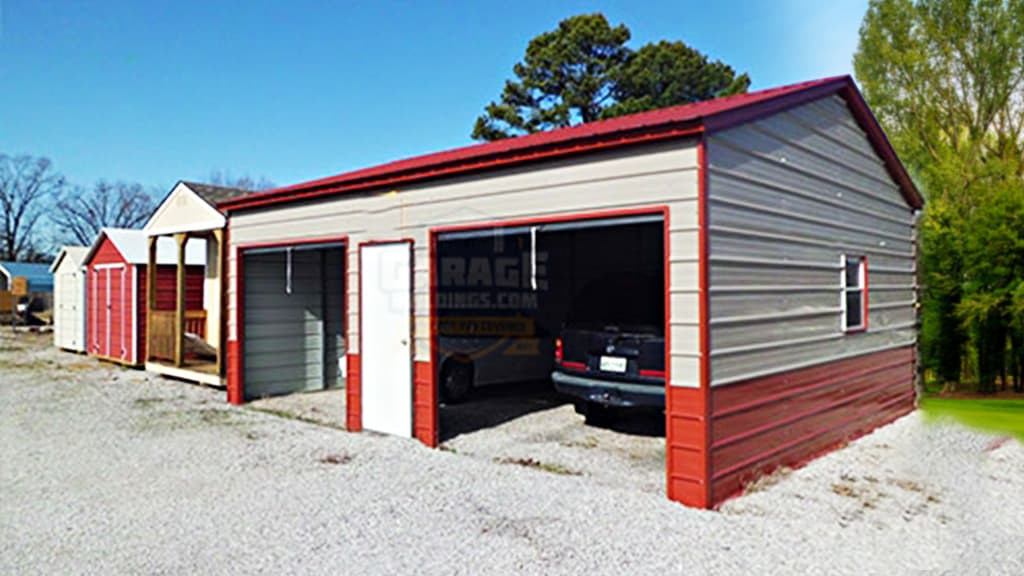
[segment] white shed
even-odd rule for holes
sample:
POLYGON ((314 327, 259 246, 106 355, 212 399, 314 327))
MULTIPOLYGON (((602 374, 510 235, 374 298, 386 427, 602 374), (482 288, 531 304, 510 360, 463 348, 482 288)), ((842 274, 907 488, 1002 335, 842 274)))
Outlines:
POLYGON ((85 306, 85 275, 83 261, 88 251, 88 247, 78 246, 64 246, 49 269, 54 278, 53 309, 54 345, 60 348, 77 352, 85 352, 85 337, 87 306, 85 306))

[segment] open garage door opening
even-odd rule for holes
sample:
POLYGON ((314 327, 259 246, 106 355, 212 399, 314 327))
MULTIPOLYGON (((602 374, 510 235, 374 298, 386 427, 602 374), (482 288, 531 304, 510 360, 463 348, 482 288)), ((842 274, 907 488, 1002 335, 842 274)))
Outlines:
POLYGON ((249 400, 292 393, 345 388, 345 280, 346 268, 344 243, 336 242, 280 246, 243 248, 241 255, 243 283, 243 329, 245 334, 243 372, 244 399, 249 400))
MULTIPOLYGON (((650 459, 657 479, 664 474, 665 309, 664 216, 659 213, 444 231, 435 234, 435 265, 436 358, 440 441, 463 452, 474 436, 512 433, 501 443, 509 443, 519 432, 569 447, 596 446, 613 434, 638 437, 637 457, 650 459)), ((612 444, 629 445, 627 439, 613 439, 612 444)), ((517 454, 530 446, 517 446, 517 454)), ((494 454, 495 459, 512 455, 494 454)))

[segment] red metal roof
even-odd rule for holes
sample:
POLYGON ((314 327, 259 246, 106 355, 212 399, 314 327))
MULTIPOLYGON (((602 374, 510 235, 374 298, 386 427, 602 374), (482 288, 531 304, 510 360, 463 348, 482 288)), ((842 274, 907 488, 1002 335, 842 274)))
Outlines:
POLYGON ((219 203, 216 207, 228 211, 276 204, 466 173, 561 156, 720 130, 833 94, 838 94, 847 101, 855 118, 867 134, 911 207, 921 208, 923 200, 850 77, 838 76, 635 114, 538 133, 413 157, 316 180, 239 197, 219 203))

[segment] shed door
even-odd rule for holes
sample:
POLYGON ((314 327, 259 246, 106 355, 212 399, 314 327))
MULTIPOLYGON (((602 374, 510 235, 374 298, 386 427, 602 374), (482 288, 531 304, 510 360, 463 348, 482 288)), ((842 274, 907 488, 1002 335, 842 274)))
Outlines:
POLYGON ((324 308, 323 304, 325 279, 322 270, 321 255, 315 251, 288 250, 244 254, 244 386, 246 399, 323 389, 325 378, 324 308))
POLYGON ((402 242, 362 246, 360 250, 360 339, 363 425, 365 429, 411 438, 412 428, 411 288, 411 244, 402 242))
POLYGON ((82 283, 77 272, 69 273, 65 272, 60 274, 57 280, 57 287, 55 312, 57 316, 54 324, 55 330, 58 334, 58 343, 60 347, 76 350, 83 350, 82 338, 83 324, 82 319, 84 315, 82 309, 82 283))

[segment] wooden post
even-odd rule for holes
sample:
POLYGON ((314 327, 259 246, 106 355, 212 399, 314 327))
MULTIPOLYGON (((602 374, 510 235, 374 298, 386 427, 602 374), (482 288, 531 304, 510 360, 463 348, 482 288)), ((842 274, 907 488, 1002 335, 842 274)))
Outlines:
POLYGON ((185 323, 186 297, 186 274, 185 257, 188 238, 187 233, 178 233, 174 235, 177 243, 177 264, 176 301, 174 329, 175 333, 174 362, 176 367, 181 367, 184 363, 185 323))
MULTIPOLYGON (((217 305, 215 310, 209 310, 207 316, 209 323, 211 316, 218 325, 217 331, 218 335, 216 361, 216 374, 219 376, 223 375, 223 370, 225 347, 225 308, 224 303, 226 295, 226 291, 222 289, 217 299, 217 305)), ((224 288, 225 268, 224 229, 214 229, 213 236, 217 244, 217 260, 216 267, 218 276, 220 280, 219 287, 224 288)), ((208 257, 213 251, 208 250, 208 257)))
POLYGON ((150 236, 148 239, 148 256, 146 272, 146 313, 145 356, 144 363, 151 358, 154 311, 156 307, 157 248, 158 236, 150 236))

